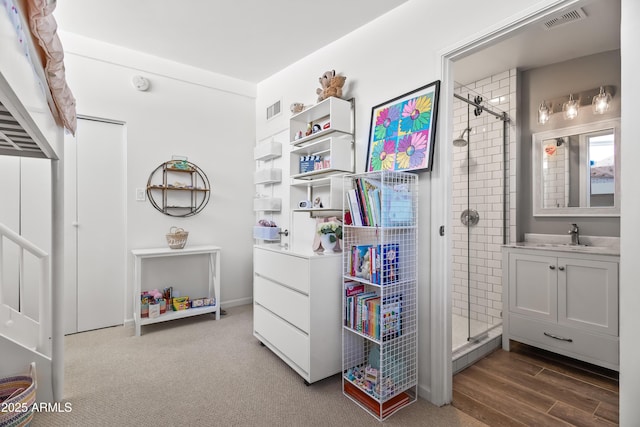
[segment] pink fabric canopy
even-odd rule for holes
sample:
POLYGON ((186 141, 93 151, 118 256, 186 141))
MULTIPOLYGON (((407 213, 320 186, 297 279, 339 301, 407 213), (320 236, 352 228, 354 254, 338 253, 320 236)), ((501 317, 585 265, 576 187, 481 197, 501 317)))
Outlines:
POLYGON ((76 101, 66 81, 64 62, 64 51, 57 33, 57 24, 52 14, 56 6, 56 0, 26 0, 29 25, 32 33, 39 43, 41 50, 40 55, 44 65, 47 82, 50 89, 54 104, 52 111, 54 115, 66 129, 75 135, 76 127, 76 101))

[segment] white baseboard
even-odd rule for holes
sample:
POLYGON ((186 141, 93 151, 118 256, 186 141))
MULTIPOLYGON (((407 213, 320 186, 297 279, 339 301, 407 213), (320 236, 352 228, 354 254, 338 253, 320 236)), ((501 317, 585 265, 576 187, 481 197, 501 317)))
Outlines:
POLYGON ((223 301, 221 303, 221 308, 229 308, 237 306, 251 304, 253 301, 253 297, 245 297, 239 299, 223 301))
POLYGON ((428 402, 433 403, 431 396, 431 391, 430 387, 418 384, 418 396, 423 399, 427 400, 428 402))

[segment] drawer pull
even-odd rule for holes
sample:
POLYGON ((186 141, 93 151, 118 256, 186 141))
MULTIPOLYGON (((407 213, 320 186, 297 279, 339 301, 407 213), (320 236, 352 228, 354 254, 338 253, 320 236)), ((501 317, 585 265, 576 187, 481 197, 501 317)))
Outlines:
POLYGON ((545 332, 543 332, 545 336, 558 340, 568 342, 572 342, 574 341, 570 338, 566 338, 562 337, 552 334, 545 332))
POLYGON ((555 265, 551 265, 548 267, 552 270, 554 270, 556 268, 555 265))

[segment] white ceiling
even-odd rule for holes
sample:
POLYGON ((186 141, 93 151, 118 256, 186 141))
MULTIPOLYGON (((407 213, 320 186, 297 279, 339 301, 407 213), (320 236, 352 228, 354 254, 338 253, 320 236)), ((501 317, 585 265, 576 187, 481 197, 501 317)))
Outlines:
POLYGON ((251 82, 258 82, 395 8, 408 0, 324 0, 320 2, 305 0, 184 0, 180 1, 158 0, 116 0, 102 1, 80 0, 60 0, 53 14, 61 30, 99 40, 251 82))
MULTIPOLYGON (((546 29, 543 23, 554 17, 549 16, 539 23, 528 25, 519 32, 510 34, 508 38, 472 54, 455 62, 455 82, 465 84, 514 68, 525 70, 565 61, 576 58, 620 48, 620 0, 592 0, 583 2, 582 11, 586 14, 586 18, 546 29)), ((563 10, 555 16, 559 16, 576 8, 563 10)))
MULTIPOLYGON (((114 44, 251 82, 259 82, 278 71, 399 6, 408 0, 326 0, 319 2, 304 0, 184 0, 180 2, 164 0, 112 0, 108 1, 58 0, 54 15, 61 30, 114 44), (327 11, 336 11, 331 16, 327 26, 327 11)), ((586 0, 581 3, 588 18, 546 30, 542 23, 529 25, 506 39, 455 62, 455 81, 465 84, 511 68, 529 69, 596 53, 619 48, 620 0, 586 0)))

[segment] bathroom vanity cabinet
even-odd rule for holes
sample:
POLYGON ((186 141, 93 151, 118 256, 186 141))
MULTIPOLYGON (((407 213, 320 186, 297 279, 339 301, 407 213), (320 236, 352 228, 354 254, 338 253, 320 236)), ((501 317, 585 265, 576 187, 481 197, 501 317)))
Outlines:
POLYGON ((504 306, 503 339, 503 348, 509 351, 509 340, 514 340, 615 370, 619 369, 618 273, 619 256, 594 253, 582 253, 574 248, 554 250, 523 246, 503 247, 503 302, 504 306))

